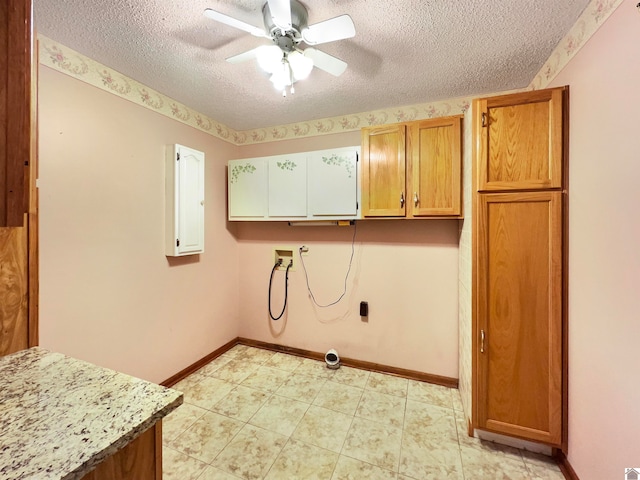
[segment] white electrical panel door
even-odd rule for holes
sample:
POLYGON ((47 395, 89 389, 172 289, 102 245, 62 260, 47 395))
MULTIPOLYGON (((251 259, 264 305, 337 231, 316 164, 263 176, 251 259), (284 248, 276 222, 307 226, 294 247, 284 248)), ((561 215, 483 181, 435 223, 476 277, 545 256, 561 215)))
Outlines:
POLYGON ((245 220, 254 218, 258 219, 267 216, 267 192, 267 162, 265 158, 233 160, 228 162, 228 206, 229 220, 240 219, 245 220))
POLYGON ((204 226, 205 172, 205 153, 177 144, 168 149, 166 163, 166 256, 178 256, 204 253, 204 226))
POLYGON ((314 217, 342 216, 355 217, 358 212, 358 185, 357 158, 359 151, 359 147, 352 147, 318 151, 309 153, 308 164, 309 171, 308 180, 309 214, 314 217))
POLYGON ((269 217, 303 218, 307 217, 307 169, 306 154, 294 154, 269 157, 268 164, 268 211, 269 217))

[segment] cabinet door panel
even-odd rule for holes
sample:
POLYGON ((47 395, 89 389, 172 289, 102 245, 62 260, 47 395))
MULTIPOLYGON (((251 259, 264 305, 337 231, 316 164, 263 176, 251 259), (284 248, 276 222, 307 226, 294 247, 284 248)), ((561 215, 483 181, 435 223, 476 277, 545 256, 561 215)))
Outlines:
POLYGON ((338 149, 314 152, 309 156, 308 171, 308 181, 309 213, 313 216, 355 216, 357 212, 357 148, 338 149))
POLYGON ((405 124, 400 124, 380 127, 365 128, 362 132, 362 188, 363 208, 363 217, 392 216, 404 217, 406 201, 405 180, 405 124))
POLYGON ((28 282, 27 227, 0 227, 0 296, 1 300, 0 305, 0 356, 10 354, 29 347, 28 328, 28 282))
POLYGON ((305 153, 279 156, 269 157, 268 164, 268 217, 307 217, 307 167, 305 153))
POLYGON ((266 216, 267 212, 267 180, 268 182, 266 161, 263 157, 254 159, 234 160, 228 161, 228 201, 229 219, 253 217, 254 218, 262 218, 266 216))
POLYGON ((564 88, 556 88, 479 100, 477 104, 481 111, 479 117, 482 125, 479 129, 481 137, 480 142, 480 154, 478 164, 478 191, 562 188, 563 140, 563 102, 564 88))
POLYGON ((530 192, 526 193, 489 194, 480 195, 478 201, 478 329, 480 346, 478 350, 478 423, 480 428, 559 445, 561 440, 562 376, 562 192, 530 192))
POLYGON ((435 216, 439 215, 448 216, 460 215, 461 211, 460 199, 461 179, 460 173, 461 165, 461 117, 448 117, 417 122, 410 124, 408 139, 409 167, 410 177, 408 181, 409 207, 410 216, 416 217, 423 216, 435 216))
POLYGON ((180 158, 179 164, 178 201, 179 208, 178 223, 178 238, 180 239, 179 254, 198 253, 204 252, 204 190, 205 158, 203 153, 183 146, 179 146, 180 158))

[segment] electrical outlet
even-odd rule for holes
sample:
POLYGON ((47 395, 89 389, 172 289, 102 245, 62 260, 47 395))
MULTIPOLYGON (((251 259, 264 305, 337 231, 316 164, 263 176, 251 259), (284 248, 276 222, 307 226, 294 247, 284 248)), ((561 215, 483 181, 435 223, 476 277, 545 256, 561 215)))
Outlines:
POLYGON ((309 254, 309 247, 305 245, 301 245, 299 249, 299 252, 301 256, 308 256, 309 254))

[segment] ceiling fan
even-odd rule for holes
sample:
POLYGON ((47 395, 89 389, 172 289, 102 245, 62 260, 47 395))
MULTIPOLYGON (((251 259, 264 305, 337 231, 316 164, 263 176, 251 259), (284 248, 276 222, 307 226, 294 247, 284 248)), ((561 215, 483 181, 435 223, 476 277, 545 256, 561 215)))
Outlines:
POLYGON ((312 47, 300 48, 301 43, 312 46, 344 39, 355 36, 355 26, 349 15, 343 15, 308 26, 308 10, 297 0, 268 0, 262 7, 264 28, 260 28, 211 9, 207 8, 204 13, 208 18, 239 29, 258 37, 266 38, 272 41, 272 45, 264 45, 225 59, 231 63, 239 63, 253 59, 257 60, 260 67, 268 73, 274 86, 286 96, 287 86, 294 94, 294 82, 307 78, 314 66, 335 76, 340 76, 346 69, 348 63, 312 47))

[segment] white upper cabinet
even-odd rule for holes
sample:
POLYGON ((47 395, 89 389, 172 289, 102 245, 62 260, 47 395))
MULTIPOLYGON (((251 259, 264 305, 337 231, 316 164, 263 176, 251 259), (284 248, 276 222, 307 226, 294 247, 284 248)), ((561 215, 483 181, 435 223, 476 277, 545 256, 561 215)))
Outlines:
POLYGON ((267 193, 268 171, 266 158, 256 158, 254 159, 233 160, 228 162, 228 205, 229 219, 248 219, 261 219, 267 216, 267 193))
POLYGON ((165 176, 165 197, 166 201, 165 210, 166 215, 165 252, 166 256, 180 256, 204 253, 204 215, 205 183, 204 179, 205 169, 205 153, 177 144, 167 148, 165 176))
POLYGON ((343 148, 310 153, 308 161, 308 184, 309 212, 313 217, 344 216, 355 218, 358 212, 357 157, 358 153, 355 148, 343 148))
POLYGON ((268 161, 268 217, 307 217, 307 190, 306 186, 307 176, 306 154, 295 154, 270 157, 268 161))
POLYGON ((258 158, 228 161, 228 220, 270 220, 274 221, 293 220, 345 220, 359 218, 358 158, 360 146, 258 158))

